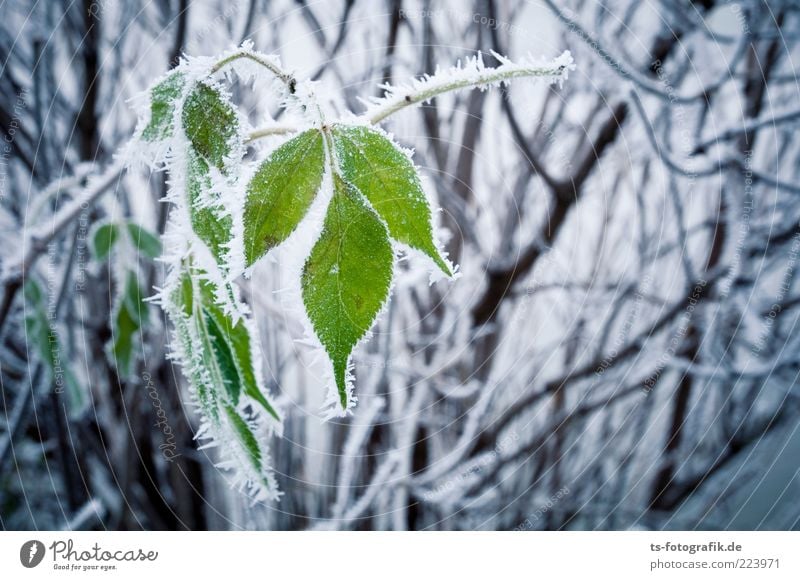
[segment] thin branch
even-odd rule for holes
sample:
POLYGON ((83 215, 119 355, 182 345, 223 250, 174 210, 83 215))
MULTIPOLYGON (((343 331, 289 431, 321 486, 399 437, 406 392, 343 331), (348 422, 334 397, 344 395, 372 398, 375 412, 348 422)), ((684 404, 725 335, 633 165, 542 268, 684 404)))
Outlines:
POLYGON ((475 493, 478 489, 498 473, 502 467, 512 464, 524 463, 537 455, 557 431, 564 430, 569 423, 587 416, 598 410, 607 409, 611 405, 637 394, 643 394, 642 384, 635 382, 626 386, 617 388, 611 395, 591 402, 585 403, 570 411, 563 411, 556 415, 544 429, 540 430, 538 435, 529 443, 517 449, 512 454, 499 456, 491 465, 491 469, 481 470, 476 478, 467 485, 464 491, 466 495, 475 493))
MULTIPOLYGON (((517 119, 516 115, 509 99, 504 97, 501 102, 514 138, 515 142, 529 163, 529 167, 553 190, 557 187, 557 183, 534 153, 517 119)), ((490 28, 490 32, 493 48, 495 52, 499 53, 503 52, 499 35, 496 27, 490 28)), ((496 9, 494 1, 490 0, 487 3, 488 15, 497 21, 496 9)), ((550 92, 547 97, 554 93, 550 92)), ((541 124, 537 127, 541 128, 541 124)))
POLYGON ((571 18, 551 0, 544 0, 545 4, 561 22, 565 24, 570 31, 574 33, 601 57, 604 62, 621 77, 634 83, 643 90, 671 103, 689 104, 717 90, 723 84, 732 78, 731 72, 749 44, 742 39, 729 65, 717 81, 693 94, 683 95, 665 92, 660 85, 642 77, 639 73, 625 65, 606 50, 601 42, 592 36, 575 20, 571 18))
POLYGON ((784 123, 792 123, 800 120, 800 109, 777 114, 771 114, 762 119, 754 119, 744 123, 738 127, 728 129, 720 133, 716 136, 698 144, 692 153, 693 155, 704 152, 711 146, 752 132, 762 128, 771 126, 776 127, 784 123))
POLYGON ((389 454, 380 466, 376 469, 375 474, 361 497, 355 502, 350 507, 342 518, 334 520, 330 520, 322 524, 317 525, 314 529, 318 530, 329 529, 345 529, 351 525, 354 521, 360 519, 365 511, 366 511, 389 482, 398 463, 398 458, 396 454, 389 454))
POLYGON ((229 64, 237 60, 243 59, 247 59, 252 61, 267 69, 286 85, 289 93, 294 94, 296 89, 296 78, 291 74, 282 70, 279 66, 264 55, 253 51, 246 48, 242 48, 217 62, 210 70, 210 74, 214 74, 229 64))
MULTIPOLYGON (((505 409, 499 417, 485 431, 496 437, 521 413, 544 397, 578 380, 590 377, 595 373, 604 360, 609 360, 609 355, 605 355, 589 362, 580 367, 571 370, 565 375, 550 381, 540 390, 525 393, 505 409)), ((677 318, 686 307, 692 299, 698 300, 708 293, 709 289, 720 277, 716 274, 706 281, 701 297, 695 296, 699 284, 695 281, 687 284, 688 290, 684 297, 669 308, 664 311, 660 318, 639 334, 625 346, 617 349, 617 353, 612 362, 606 369, 616 365, 633 355, 638 354, 655 334, 665 328, 677 318)))
POLYGON ((83 191, 53 217, 51 223, 48 227, 33 231, 28 240, 22 243, 23 256, 17 263, 10 265, 3 281, 3 298, 0 307, 0 335, 9 314, 13 300, 21 285, 31 268, 42 254, 46 251, 48 244, 55 238, 86 208, 94 203, 101 195, 118 182, 125 168, 125 161, 118 157, 100 176, 91 181, 83 191))
POLYGON ((615 140, 628 114, 627 103, 620 102, 614 108, 593 142, 577 165, 577 169, 573 175, 557 184, 554 194, 554 204, 548 220, 543 223, 539 233, 517 257, 512 263, 489 269, 487 287, 472 308, 473 322, 477 328, 494 320, 504 299, 509 295, 515 283, 531 271, 547 246, 553 243, 566 219, 568 211, 579 198, 581 187, 605 151, 615 140))
POLYGON ((285 135, 297 132, 298 128, 294 126, 284 125, 269 124, 254 130, 248 134, 244 141, 245 145, 259 139, 267 137, 285 135))
POLYGON ((480 52, 476 57, 468 59, 465 65, 453 67, 447 71, 415 80, 411 84, 397 87, 386 86, 385 97, 367 100, 368 109, 361 115, 372 124, 376 124, 402 109, 424 103, 441 94, 466 88, 486 88, 500 85, 516 78, 539 78, 553 83, 566 80, 569 71, 574 68, 571 54, 567 51, 549 63, 529 60, 516 64, 496 53, 491 54, 503 64, 497 68, 485 67, 480 52))
POLYGON ((659 157, 671 171, 686 177, 693 178, 707 177, 719 174, 726 169, 734 168, 747 173, 756 182, 760 182, 768 186, 785 190, 791 193, 800 195, 800 186, 776 179, 762 172, 745 165, 741 160, 734 158, 729 158, 698 169, 687 169, 674 159, 673 153, 659 146, 658 139, 646 113, 643 105, 637 92, 632 89, 629 93, 637 112, 641 118, 650 144, 659 157))

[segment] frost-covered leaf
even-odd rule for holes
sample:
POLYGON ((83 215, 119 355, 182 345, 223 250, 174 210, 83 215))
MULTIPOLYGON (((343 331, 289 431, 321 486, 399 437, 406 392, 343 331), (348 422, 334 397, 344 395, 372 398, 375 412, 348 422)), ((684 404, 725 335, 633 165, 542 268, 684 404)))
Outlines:
POLYGON ((28 278, 23 289, 24 297, 26 302, 32 309, 36 310, 42 306, 44 299, 43 293, 40 286, 34 278, 28 278))
POLYGON ((261 165, 248 186, 244 216, 245 250, 246 265, 250 266, 272 248, 284 241, 294 230, 306 214, 320 186, 324 169, 324 152, 322 135, 316 128, 300 134, 278 148, 261 165))
POLYGON ((187 152, 187 160, 188 164, 186 182, 190 216, 192 228, 196 234, 207 246, 217 261, 222 263, 226 245, 230 240, 231 236, 232 219, 228 216, 219 216, 216 209, 203 204, 204 200, 210 193, 212 183, 209 173, 209 167, 205 160, 190 148, 187 152))
POLYGON ((209 368, 212 380, 212 386, 221 394, 227 394, 227 400, 234 405, 238 404, 242 392, 256 402, 274 418, 280 420, 279 415, 267 400, 257 379, 257 371, 253 364, 250 330, 243 319, 235 323, 216 302, 212 284, 195 276, 184 274, 178 286, 173 293, 173 302, 181 308, 183 316, 188 317, 203 349, 202 358, 209 368))
POLYGON ((241 383, 232 352, 229 347, 222 329, 218 326, 216 321, 208 312, 204 312, 203 315, 207 342, 209 351, 213 356, 214 361, 219 368, 219 375, 231 402, 234 406, 238 404, 241 391, 241 383))
POLYGON ((393 254, 386 227, 355 187, 334 174, 334 194, 327 211, 322 232, 304 267, 302 278, 302 291, 304 304, 315 331, 331 360, 342 407, 347 408, 349 401, 346 379, 348 359, 353 349, 370 328, 388 295, 392 277, 393 254))
POLYGON ((159 238, 141 226, 130 221, 127 225, 128 233, 135 248, 144 256, 151 259, 156 259, 161 253, 162 250, 159 238))
POLYGON ((150 106, 150 120, 142 132, 142 139, 152 142, 169 138, 173 132, 172 124, 176 103, 182 92, 185 82, 185 76, 182 72, 174 71, 168 75, 165 79, 153 87, 150 92, 151 101, 150 106))
POLYGON ((221 446, 224 464, 236 467, 240 478, 248 483, 255 497, 275 497, 278 493, 269 465, 267 443, 257 435, 264 416, 258 412, 261 407, 275 420, 279 420, 279 416, 263 394, 252 359, 250 330, 243 319, 235 324, 215 302, 213 288, 199 273, 184 272, 168 292, 165 306, 175 327, 174 357, 180 360, 205 421, 201 438, 212 439, 221 446), (243 406, 245 395, 259 405, 243 406))
POLYGON ((334 140, 338 159, 343 177, 359 189, 386 223, 391 236, 398 241, 423 252, 448 276, 452 276, 452 270, 442 258, 434 242, 431 223, 431 211, 416 170, 407 155, 393 143, 379 132, 364 126, 336 125, 333 130, 334 140))
POLYGON ((263 470, 261 450, 257 439, 247 423, 237 412, 235 408, 228 404, 224 404, 224 409, 227 418, 233 428, 232 430, 240 445, 246 457, 256 472, 260 472, 263 470))
POLYGON ((175 328, 175 340, 173 348, 182 365, 184 373, 196 396, 202 413, 209 421, 216 422, 219 418, 218 397, 208 369, 205 364, 205 358, 206 354, 202 348, 203 344, 198 334, 197 327, 194 317, 194 285, 191 275, 187 273, 183 273, 176 288, 170 292, 165 307, 175 328))
POLYGON ((199 291, 193 291, 195 303, 192 319, 197 331, 203 351, 203 358, 209 371, 211 379, 211 388, 216 389, 218 396, 223 396, 231 405, 238 405, 241 390, 242 380, 223 331, 217 327, 215 314, 219 307, 215 304, 213 291, 207 282, 198 280, 194 283, 199 286, 199 291))
POLYGON ((280 420, 278 414, 264 396, 256 378, 256 371, 253 367, 249 330, 242 319, 236 323, 216 304, 211 284, 201 282, 203 316, 220 366, 224 370, 223 377, 234 404, 238 403, 239 395, 242 391, 248 396, 257 402, 276 420, 280 420))
POLYGON ((235 111, 231 105, 218 90, 202 82, 196 85, 185 101, 182 112, 182 121, 185 132, 193 148, 201 156, 211 165, 225 173, 225 161, 231 153, 233 140, 239 130, 238 121, 235 111))
POLYGON ((180 278, 180 283, 176 292, 175 299, 176 303, 180 305, 183 314, 188 317, 192 316, 194 305, 194 292, 193 283, 191 277, 188 273, 184 273, 180 278))
POLYGON ((111 251, 119 236, 118 226, 113 223, 107 223, 101 225, 95 229, 92 239, 92 248, 94 256, 97 260, 103 260, 107 258, 111 251))

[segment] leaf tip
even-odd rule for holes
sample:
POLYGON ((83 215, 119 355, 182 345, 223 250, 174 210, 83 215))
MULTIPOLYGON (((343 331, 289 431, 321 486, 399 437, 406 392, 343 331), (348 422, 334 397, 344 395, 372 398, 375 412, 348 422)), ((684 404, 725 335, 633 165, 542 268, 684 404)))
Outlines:
POLYGON ((455 279, 455 268, 449 261, 442 257, 440 253, 436 252, 437 253, 433 256, 433 260, 436 265, 447 278, 451 280, 455 279))

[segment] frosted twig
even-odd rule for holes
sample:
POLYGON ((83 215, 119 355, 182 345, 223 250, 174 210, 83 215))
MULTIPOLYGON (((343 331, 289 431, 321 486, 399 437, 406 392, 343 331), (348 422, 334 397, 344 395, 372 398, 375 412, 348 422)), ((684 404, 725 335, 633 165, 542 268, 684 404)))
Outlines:
POLYGON ((405 108, 423 103, 441 94, 465 88, 486 88, 500 85, 516 78, 537 78, 546 80, 551 83, 560 82, 567 79, 569 71, 575 68, 569 51, 565 51, 558 57, 549 62, 528 58, 518 64, 492 51, 492 55, 502 63, 497 67, 485 67, 480 53, 475 57, 469 58, 463 66, 458 65, 443 72, 437 72, 433 75, 414 80, 409 84, 395 87, 384 84, 385 92, 383 98, 373 98, 366 101, 367 109, 361 116, 371 123, 377 124, 396 112, 405 108))
POLYGON ((88 183, 87 187, 53 217, 49 225, 44 226, 32 232, 25 257, 22 263, 22 273, 24 273, 46 248, 49 243, 84 209, 93 203, 119 179, 125 168, 126 161, 120 156, 102 173, 88 183))
MULTIPOLYGON (((375 98, 367 100, 367 110, 361 115, 374 125, 400 110, 423 103, 440 94, 465 88, 476 88, 484 89, 502 84, 516 78, 542 78, 552 83, 566 80, 569 70, 575 69, 569 51, 565 51, 562 55, 549 62, 528 58, 518 64, 492 51, 492 55, 502 63, 497 67, 485 67, 481 53, 467 60, 465 65, 458 65, 444 72, 438 72, 432 76, 416 79, 411 84, 395 87, 384 85, 385 91, 383 98, 375 98)), ((251 51, 244 49, 221 60, 212 69, 212 73, 238 58, 250 58, 265 66, 290 86, 290 92, 294 93, 296 82, 294 78, 251 51)), ((261 138, 288 134, 298 131, 295 126, 270 124, 256 129, 248 134, 245 143, 249 143, 261 138)))
POLYGON ((458 466, 464 459, 474 446, 482 427, 481 422, 494 396, 499 383, 492 383, 483 390, 480 397, 473 407, 466 415, 465 427, 456 443, 448 453, 442 459, 422 473, 412 478, 413 484, 417 486, 428 484, 443 476, 458 466))
POLYGON ((256 129, 248 134, 244 141, 245 144, 249 143, 261 138, 272 136, 276 136, 290 134, 298 131, 297 127, 286 125, 282 125, 270 124, 256 129))
POLYGON ((384 407, 384 400, 380 398, 370 399, 370 404, 366 405, 366 410, 360 415, 356 424, 352 426, 341 457, 342 463, 337 483, 337 497, 332 512, 332 519, 341 518, 350 500, 350 493, 353 489, 354 467, 355 460, 361 460, 363 455, 361 451, 377 420, 380 413, 384 407))
POLYGON ((393 472, 397 465, 397 457, 390 454, 378 468, 369 486, 363 494, 350 508, 342 519, 336 523, 340 524, 340 529, 344 529, 361 516, 370 506, 392 476, 393 472))
POLYGON ((16 263, 10 265, 4 274, 2 304, 0 308, 0 332, 10 310, 11 304, 27 273, 39 257, 46 251, 48 244, 68 226, 82 210, 91 205, 119 179, 125 167, 125 161, 120 156, 101 174, 95 178, 90 180, 85 189, 55 215, 48 226, 33 231, 28 240, 22 243, 23 255, 16 263))
POLYGON ((211 69, 209 73, 214 74, 229 64, 240 59, 248 59, 267 69, 286 85, 290 94, 295 93, 296 81, 295 77, 291 74, 282 70, 276 62, 274 62, 266 56, 252 50, 247 46, 243 46, 242 48, 217 62, 211 69))
POLYGON ((62 176, 48 184, 35 201, 35 205, 31 208, 30 213, 32 217, 31 222, 35 220, 41 211, 56 195, 74 188, 81 185, 83 181, 97 170, 96 164, 91 163, 82 163, 75 168, 74 174, 66 176, 62 176))

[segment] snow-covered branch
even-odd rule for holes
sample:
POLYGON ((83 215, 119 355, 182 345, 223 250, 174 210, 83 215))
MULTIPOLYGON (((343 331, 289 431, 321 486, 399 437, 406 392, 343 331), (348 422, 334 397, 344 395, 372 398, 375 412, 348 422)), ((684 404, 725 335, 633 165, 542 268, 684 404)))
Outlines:
POLYGON ((391 115, 403 109, 424 103, 441 94, 467 88, 478 88, 482 90, 507 83, 513 79, 525 78, 542 80, 550 84, 562 82, 568 78, 569 71, 575 68, 570 52, 566 51, 561 55, 551 61, 537 60, 528 58, 516 63, 494 52, 491 54, 502 64, 497 67, 485 67, 481 53, 474 57, 470 57, 463 66, 459 64, 445 71, 438 71, 432 75, 427 75, 420 79, 415 79, 408 84, 396 86, 384 85, 385 91, 383 98, 373 98, 366 100, 367 108, 361 116, 373 124, 379 123, 391 115))
MULTIPOLYGON (((3 290, 2 307, 0 307, 0 329, 2 329, 14 298, 30 269, 47 249, 49 243, 61 233, 72 223, 80 213, 89 207, 104 193, 117 183, 125 169, 124 159, 118 158, 100 174, 89 178, 88 184, 65 206, 55 214, 47 225, 33 229, 21 243, 23 250, 21 257, 7 267, 3 273, 3 290)), ((56 195, 57 191, 76 183, 72 179, 59 179, 54 186, 48 186, 45 190, 49 196, 56 195)), ((80 170, 85 176, 85 168, 80 170)))

